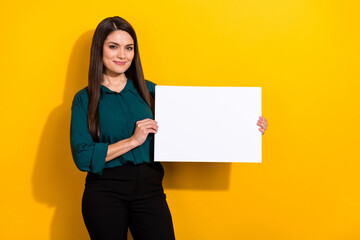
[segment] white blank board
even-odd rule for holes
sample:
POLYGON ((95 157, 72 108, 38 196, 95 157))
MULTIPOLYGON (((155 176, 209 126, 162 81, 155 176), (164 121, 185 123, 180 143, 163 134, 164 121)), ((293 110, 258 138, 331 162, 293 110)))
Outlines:
POLYGON ((191 87, 169 86, 156 86, 155 93, 155 119, 158 123, 159 127, 157 134, 155 136, 155 150, 154 161, 185 162, 261 162, 262 152, 262 136, 257 125, 257 121, 261 115, 261 87, 191 87))

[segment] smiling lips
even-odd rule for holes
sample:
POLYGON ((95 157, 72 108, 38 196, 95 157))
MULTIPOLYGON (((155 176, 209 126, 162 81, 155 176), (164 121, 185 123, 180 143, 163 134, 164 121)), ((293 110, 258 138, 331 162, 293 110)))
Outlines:
POLYGON ((113 62, 116 64, 122 66, 126 64, 126 62, 116 61, 113 62))

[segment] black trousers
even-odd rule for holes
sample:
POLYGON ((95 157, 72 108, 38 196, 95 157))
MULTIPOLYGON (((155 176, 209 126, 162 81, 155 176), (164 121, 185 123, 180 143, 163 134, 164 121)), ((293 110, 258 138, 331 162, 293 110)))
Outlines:
POLYGON ((166 200, 162 185, 162 181, 164 174, 163 166, 159 163, 154 163, 137 165, 129 164, 119 167, 104 169, 102 176, 91 173, 87 174, 86 181, 82 204, 82 211, 85 224, 92 240, 126 240, 129 227, 134 240, 171 240, 175 239, 171 215, 166 200))

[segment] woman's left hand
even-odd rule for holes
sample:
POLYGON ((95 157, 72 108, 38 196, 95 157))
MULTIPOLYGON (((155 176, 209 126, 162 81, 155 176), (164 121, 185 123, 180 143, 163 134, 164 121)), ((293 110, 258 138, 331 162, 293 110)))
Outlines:
POLYGON ((259 130, 262 134, 263 135, 264 135, 266 128, 267 130, 268 125, 267 120, 262 116, 260 116, 258 121, 257 124, 260 127, 259 130))

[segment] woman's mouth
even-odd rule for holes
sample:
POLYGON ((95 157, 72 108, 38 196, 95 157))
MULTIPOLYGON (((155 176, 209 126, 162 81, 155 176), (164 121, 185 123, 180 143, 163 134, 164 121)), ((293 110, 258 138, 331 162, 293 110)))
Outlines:
POLYGON ((126 64, 126 62, 116 61, 113 62, 116 64, 122 66, 126 64))

